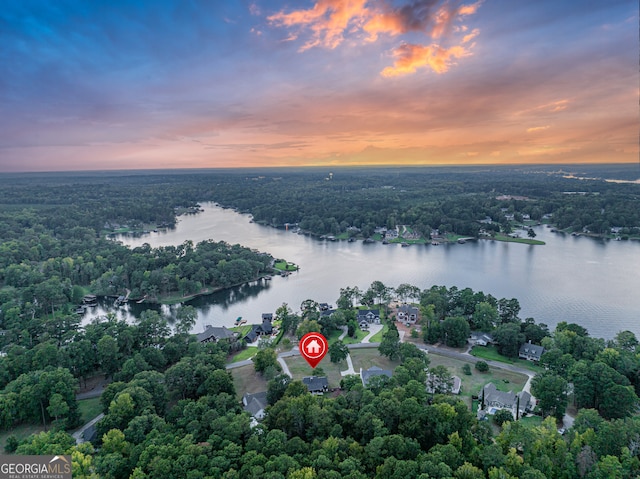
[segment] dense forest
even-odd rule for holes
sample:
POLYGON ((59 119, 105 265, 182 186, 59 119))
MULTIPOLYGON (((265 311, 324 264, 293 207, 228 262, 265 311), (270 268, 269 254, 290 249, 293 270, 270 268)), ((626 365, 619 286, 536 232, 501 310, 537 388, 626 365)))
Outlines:
POLYGON ((348 322, 360 300, 383 309, 391 297, 419 300, 425 329, 437 324, 448 330, 452 342, 467 336, 471 325, 493 328, 499 346, 506 349, 529 338, 538 339, 549 348, 542 361, 547 369, 535 376, 532 388, 545 419, 535 427, 508 416, 497 426, 478 419, 461 399, 448 394, 428 393, 424 385, 430 358, 413 344, 400 342, 392 321, 379 346, 379 353, 401 361, 391 378, 381 376, 364 387, 357 375, 344 377, 339 394, 313 396, 304 384, 278 372, 273 349, 261 349, 254 360, 255 369, 269 379, 267 417, 257 426, 252 426, 249 414, 243 411, 231 375, 225 368, 230 346, 227 342, 201 344, 188 332, 196 311, 186 306, 173 335, 164 317, 150 310, 134 325, 111 318, 74 330, 60 349, 51 339, 31 349, 11 350, 2 364, 5 388, 0 393, 0 429, 10 429, 19 422, 44 422, 50 429, 22 440, 9 436, 6 451, 19 454, 71 454, 75 478, 317 478, 492 479, 635 478, 640 472, 640 422, 636 410, 640 359, 637 339, 630 332, 621 332, 610 342, 592 338, 577 324, 560 324, 553 333, 530 319, 519 320, 517 299, 496 299, 484 293, 436 286, 423 291, 406 284, 393 289, 375 281, 367 291, 344 287, 337 302, 342 305, 332 319, 319 314, 315 301, 305 301, 299 315, 283 304, 276 314, 284 329, 300 334, 307 328, 326 331, 348 322), (77 425, 76 381, 99 370, 113 379, 100 397, 104 417, 97 425, 97 440, 78 445, 64 429, 77 425), (578 410, 573 427, 562 435, 555 421, 572 399, 578 410), (570 395, 569 380, 575 389, 570 395))
MULTIPOLYGON (((211 241, 174 247, 130 249, 106 237, 116 231, 171 227, 180 213, 197 210, 198 201, 212 201, 253 214, 254 220, 277 226, 292 222, 315 234, 372 234, 376 227, 403 224, 425 234, 434 228, 462 235, 476 235, 486 215, 505 229, 504 212, 539 219, 548 214, 556 227, 603 234, 616 225, 623 237, 634 237, 640 224, 638 185, 566 178, 566 172, 532 168, 367 169, 101 173, 0 175, 0 430, 9 431, 21 424, 42 424, 48 431, 20 440, 12 435, 6 442, 6 451, 21 454, 72 454, 75 477, 252 478, 529 478, 631 478, 640 475, 640 423, 637 412, 640 383, 640 348, 636 336, 623 330, 611 342, 592 337, 580 325, 560 323, 554 332, 531 318, 520 319, 518 301, 464 289, 436 286, 422 291, 407 284, 392 288, 376 281, 366 292, 345 286, 337 300, 338 314, 325 318, 311 299, 297 315, 282 305, 276 318, 292 339, 308 329, 330 333, 342 325, 353 335, 356 304, 385 309, 392 298, 419 305, 422 318, 421 342, 460 347, 473 329, 493 332, 500 355, 512 358, 527 340, 546 347, 532 390, 546 419, 535 428, 511 419, 498 427, 478 420, 465 403, 447 394, 426 394, 424 379, 428 358, 412 344, 400 343, 391 318, 380 346, 380 354, 402 361, 394 378, 366 387, 347 376, 338 395, 311 396, 302 383, 277 374, 274 351, 266 347, 254 365, 270 381, 268 418, 252 429, 250 416, 242 410, 231 375, 225 368, 228 355, 243 344, 199 344, 190 332, 197 317, 194 308, 182 306, 172 329, 164 316, 150 309, 131 325, 112 316, 81 326, 74 310, 85 294, 123 295, 154 300, 178 299, 248 281, 271 272, 273 257, 240 246, 211 241), (100 398, 105 416, 98 424, 98 440, 77 446, 67 431, 80 425, 76 389, 97 373, 111 381, 100 398), (556 423, 570 403, 577 411, 574 426, 562 436, 556 423)), ((570 170, 578 176, 635 180, 632 166, 603 171, 588 167, 570 170)))

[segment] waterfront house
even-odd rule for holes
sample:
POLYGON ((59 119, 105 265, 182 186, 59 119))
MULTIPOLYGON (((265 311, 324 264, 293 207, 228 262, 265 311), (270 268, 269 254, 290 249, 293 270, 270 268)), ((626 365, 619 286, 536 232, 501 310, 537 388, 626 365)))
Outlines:
POLYGON ((471 331, 468 341, 472 345, 486 346, 489 344, 493 344, 494 340, 493 336, 489 333, 484 332, 480 331, 471 331))
POLYGON ((414 324, 418 321, 418 316, 419 312, 418 308, 407 304, 403 304, 397 308, 397 319, 402 322, 407 326, 414 324))
POLYGON ((273 333, 274 329, 273 330, 272 319, 273 315, 270 313, 264 313, 262 316, 262 323, 258 325, 254 324, 249 332, 243 338, 247 343, 251 343, 257 340, 259 336, 270 335, 273 333))
POLYGON ((532 344, 530 340, 529 342, 522 345, 519 350, 519 358, 537 362, 541 360, 540 359, 545 350, 544 347, 538 345, 532 344))
POLYGON ((380 324, 380 313, 379 309, 375 309, 371 310, 358 310, 357 315, 357 320, 359 324, 363 320, 367 321, 370 324, 380 324))
POLYGON ((224 326, 220 327, 214 327, 210 325, 206 325, 205 329, 202 333, 198 333, 196 336, 199 342, 202 343, 217 342, 221 340, 225 340, 234 341, 237 339, 237 333, 233 332, 229 330, 224 326))

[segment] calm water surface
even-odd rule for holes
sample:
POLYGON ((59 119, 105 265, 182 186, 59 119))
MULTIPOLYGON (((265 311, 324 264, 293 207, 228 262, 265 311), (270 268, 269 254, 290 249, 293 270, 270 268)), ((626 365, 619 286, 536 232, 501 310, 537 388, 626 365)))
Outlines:
MULTIPOLYGON (((375 279, 393 287, 406 282, 424 289, 436 285, 467 287, 501 298, 518 298, 522 308, 520 316, 548 324, 552 330, 559 321, 575 322, 586 327, 592 336, 611 338, 620 330, 631 330, 640 338, 640 274, 640 242, 610 241, 552 233, 545 226, 535 227, 537 238, 547 242, 543 247, 483 240, 464 244, 409 246, 322 241, 285 231, 250 223, 250 217, 205 203, 201 215, 181 216, 175 230, 149 234, 138 238, 121 236, 116 239, 132 247, 148 243, 153 247, 180 244, 187 240, 197 242, 209 239, 247 246, 296 263, 302 268, 288 277, 253 283, 192 301, 199 314, 195 332, 201 331, 206 324, 231 326, 239 315, 251 322, 258 322, 262 312, 274 312, 284 301, 296 312, 304 299, 335 304, 341 287, 356 286, 365 291, 375 279)), ((118 311, 124 317, 137 314, 142 306, 134 304, 118 311)), ((164 306, 162 310, 170 315, 175 309, 164 306)))

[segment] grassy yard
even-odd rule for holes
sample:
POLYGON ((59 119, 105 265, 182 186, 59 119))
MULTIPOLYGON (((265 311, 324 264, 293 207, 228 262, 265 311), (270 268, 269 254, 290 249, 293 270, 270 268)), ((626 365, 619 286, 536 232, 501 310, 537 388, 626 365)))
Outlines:
POLYGON ((378 343, 382 341, 383 334, 388 330, 388 326, 386 323, 381 330, 369 339, 369 342, 374 343, 378 343))
MULTIPOLYGON (((328 354, 318 366, 323 370, 328 380, 330 388, 339 387, 342 378, 341 371, 346 370, 348 366, 345 360, 338 363, 331 363, 328 354)), ((301 356, 295 356, 284 359, 286 362, 293 376, 293 379, 300 380, 304 377, 312 375, 312 369, 301 356)))
POLYGON ((246 393, 254 393, 267 390, 267 382, 260 374, 256 373, 253 365, 248 365, 239 368, 231 369, 230 371, 232 375, 237 397, 240 399, 246 393))
POLYGON ((246 347, 248 348, 242 350, 232 357, 230 362, 232 363, 242 361, 249 359, 251 359, 257 352, 258 348, 256 347, 246 347))
POLYGON ((509 236, 497 233, 493 238, 498 241, 509 242, 520 243, 534 245, 544 245, 547 244, 543 241, 528 238, 513 238, 509 236))
POLYGON ((276 270, 283 271, 289 271, 289 272, 298 270, 298 266, 293 263, 285 261, 279 261, 274 263, 274 267, 276 270))
POLYGON ((232 331, 240 333, 239 334, 239 338, 243 338, 245 336, 251 331, 252 327, 252 325, 248 324, 245 325, 228 328, 232 331))
POLYGON ((100 403, 100 398, 98 397, 78 401, 78 408, 81 418, 83 425, 93 419, 101 413, 102 413, 102 406, 100 403))
MULTIPOLYGON (((360 343, 362 340, 368 333, 367 331, 363 331, 357 327, 353 338, 346 336, 342 340, 344 344, 353 344, 360 343)), ((334 330, 331 335, 327 339, 330 345, 331 344, 338 340, 338 339, 343 332, 342 330, 334 330)))
POLYGON ((525 375, 502 369, 496 368, 491 368, 487 373, 482 373, 476 370, 471 366, 472 375, 465 375, 462 371, 463 364, 470 364, 469 362, 451 358, 433 353, 429 353, 430 367, 441 365, 447 367, 452 374, 461 378, 462 384, 461 395, 466 396, 477 395, 485 384, 492 381, 496 386, 498 390, 505 391, 513 390, 514 392, 521 391, 528 378, 525 375))
POLYGON ((355 371, 359 372, 360 368, 367 369, 373 366, 377 366, 383 369, 392 370, 401 363, 398 361, 392 361, 385 357, 380 355, 377 348, 369 348, 365 349, 355 349, 350 351, 350 353, 355 371))
POLYGON ((521 422, 529 427, 533 427, 541 425, 543 420, 540 416, 536 416, 532 415, 533 416, 526 416, 521 418, 520 420, 521 422))
POLYGON ((32 434, 35 434, 43 431, 44 429, 41 425, 25 424, 17 427, 13 429, 8 431, 4 431, 0 432, 0 453, 5 454, 4 448, 6 443, 7 438, 13 435, 19 440, 25 439, 27 437, 32 434))
POLYGON ((525 369, 528 369, 537 373, 545 371, 544 369, 530 361, 519 359, 514 359, 508 358, 499 354, 495 346, 475 346, 471 351, 471 355, 478 358, 499 362, 517 365, 525 369))

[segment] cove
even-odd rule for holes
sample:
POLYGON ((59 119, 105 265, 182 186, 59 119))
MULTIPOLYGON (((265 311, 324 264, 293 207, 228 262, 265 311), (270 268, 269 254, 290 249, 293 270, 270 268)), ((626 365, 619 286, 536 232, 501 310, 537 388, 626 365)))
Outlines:
MULTIPOLYGON (((539 239, 547 245, 530 245, 484 240, 455 244, 401 246, 397 244, 327 241, 252 223, 251 217, 210 203, 202 203, 203 212, 196 215, 181 216, 174 230, 150 233, 141 237, 119 235, 115 239, 132 248, 147 243, 153 247, 180 244, 189 239, 195 243, 209 239, 248 246, 300 265, 300 271, 287 277, 275 277, 270 281, 259 281, 194 299, 189 303, 198 309, 198 319, 194 332, 201 332, 205 324, 231 327, 238 316, 257 323, 263 312, 273 312, 284 302, 297 312, 301 302, 308 299, 335 304, 341 287, 356 286, 365 291, 376 279, 393 288, 406 282, 423 289, 436 285, 455 286, 461 289, 468 287, 501 298, 517 298, 521 306, 520 318, 532 317, 539 323, 546 323, 552 331, 559 321, 575 322, 587 328, 591 336, 609 339, 622 330, 630 330, 640 337, 640 274, 640 244, 636 242, 604 240, 553 233, 545 226, 533 227, 539 239)), ((132 304, 115 311, 123 317, 137 316, 144 306, 132 304)), ((158 306, 166 314, 171 315, 176 307, 158 306)), ((95 314, 104 314, 105 308, 99 308, 95 314)))

